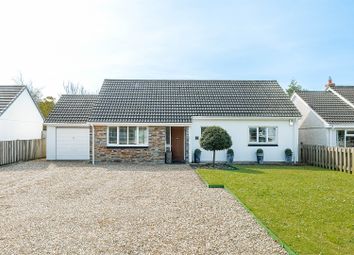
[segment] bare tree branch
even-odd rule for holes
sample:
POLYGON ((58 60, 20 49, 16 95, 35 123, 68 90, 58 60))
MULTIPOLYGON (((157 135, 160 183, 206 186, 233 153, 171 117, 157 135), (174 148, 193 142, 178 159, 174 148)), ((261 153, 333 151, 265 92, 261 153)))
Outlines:
POLYGON ((36 103, 37 103, 42 100, 41 99, 43 96, 41 90, 41 88, 37 88, 33 86, 33 84, 31 80, 26 81, 23 77, 23 75, 20 71, 17 76, 12 79, 16 85, 26 86, 29 92, 36 103))
POLYGON ((76 83, 76 84, 71 81, 66 81, 68 82, 63 82, 63 87, 66 94, 78 95, 82 95, 89 94, 89 92, 83 86, 78 83, 76 83))

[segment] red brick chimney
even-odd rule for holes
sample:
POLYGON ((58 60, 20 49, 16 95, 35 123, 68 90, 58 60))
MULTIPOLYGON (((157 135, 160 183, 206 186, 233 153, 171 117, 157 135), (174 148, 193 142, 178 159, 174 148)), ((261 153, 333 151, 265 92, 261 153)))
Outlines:
POLYGON ((329 76, 327 84, 325 86, 325 90, 327 90, 329 88, 334 88, 335 87, 335 83, 333 83, 331 76, 329 76))

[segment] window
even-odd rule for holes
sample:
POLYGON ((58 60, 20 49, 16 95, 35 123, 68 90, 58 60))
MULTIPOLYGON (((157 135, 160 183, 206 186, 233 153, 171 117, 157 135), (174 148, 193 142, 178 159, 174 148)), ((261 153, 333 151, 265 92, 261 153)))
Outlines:
POLYGON ((109 138, 108 140, 110 144, 116 144, 117 142, 117 129, 115 128, 109 128, 109 138))
POLYGON ((259 127, 258 130, 258 141, 259 143, 263 143, 267 142, 267 128, 263 127, 259 127))
POLYGON ((128 127, 129 133, 128 131, 129 137, 128 144, 132 145, 136 145, 137 143, 137 127, 128 127))
POLYGON ((342 147, 354 147, 354 130, 337 130, 337 146, 342 147))
POLYGON ((257 128, 249 128, 249 142, 254 143, 258 142, 257 141, 257 128))
POLYGON ((124 145, 128 144, 127 143, 127 139, 128 135, 127 137, 128 128, 126 127, 120 127, 119 130, 119 144, 124 145))
POLYGON ((249 143, 252 144, 276 144, 277 142, 277 128, 275 127, 250 127, 249 130, 249 143))
POLYGON ((337 130, 337 146, 341 147, 345 147, 345 142, 344 144, 345 136, 345 130, 337 130))
POLYGON ((108 127, 108 138, 107 145, 112 146, 147 146, 148 144, 148 128, 146 127, 108 127))
POLYGON ((347 136, 346 138, 346 142, 345 147, 354 147, 354 136, 347 136))

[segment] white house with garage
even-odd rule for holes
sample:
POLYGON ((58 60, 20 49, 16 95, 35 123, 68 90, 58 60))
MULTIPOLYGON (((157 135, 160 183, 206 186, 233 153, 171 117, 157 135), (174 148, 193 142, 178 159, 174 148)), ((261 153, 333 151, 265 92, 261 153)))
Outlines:
POLYGON ((0 85, 0 141, 20 140, 41 139, 44 120, 36 104, 25 86, 10 85, 8 86, 0 85))
MULTIPOLYGON (((89 160, 93 162, 165 162, 165 152, 172 152, 172 162, 192 162, 195 149, 201 149, 201 161, 212 161, 212 153, 201 148, 199 142, 203 129, 209 126, 220 126, 228 132, 232 139, 236 162, 256 162, 256 149, 264 149, 264 162, 285 162, 285 149, 290 148, 293 152, 293 160, 298 161, 298 121, 302 116, 277 82, 273 80, 105 80, 98 95, 65 95, 60 98, 53 111, 45 122, 47 129, 47 160, 89 160)), ((226 151, 217 151, 216 161, 226 161, 226 151)))
POLYGON ((302 91, 294 93, 291 99, 303 116, 299 121, 299 142, 305 144, 330 146, 349 147, 354 147, 354 86, 335 86, 330 77, 324 91, 302 91))

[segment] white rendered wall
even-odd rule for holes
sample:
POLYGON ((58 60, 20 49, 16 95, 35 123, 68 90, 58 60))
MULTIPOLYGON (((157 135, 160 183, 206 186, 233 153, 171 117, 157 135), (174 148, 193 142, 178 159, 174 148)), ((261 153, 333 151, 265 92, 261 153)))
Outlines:
POLYGON ((299 142, 304 144, 315 145, 323 145, 330 146, 330 130, 326 128, 306 128, 304 129, 300 128, 299 131, 299 142))
POLYGON ((329 142, 328 146, 337 146, 337 130, 335 129, 330 129, 328 130, 329 134, 329 142))
MULTIPOLYGON (((290 148, 294 153, 294 160, 298 161, 298 134, 297 125, 294 121, 292 126, 289 120, 220 120, 199 120, 193 119, 190 131, 190 147, 191 153, 193 156, 194 150, 198 148, 202 150, 201 161, 212 161, 212 152, 206 151, 201 148, 199 142, 201 136, 201 127, 214 126, 219 126, 223 128, 228 132, 232 139, 233 144, 232 148, 235 154, 234 160, 248 162, 256 161, 256 151, 258 148, 262 148, 264 152, 264 161, 277 162, 281 162, 285 161, 285 156, 284 152, 286 148, 290 148), (254 126, 277 127, 278 129, 278 146, 249 146, 249 127, 256 127, 254 126), (196 136, 198 136, 199 140, 195 140, 196 136)), ((216 161, 226 161, 226 150, 216 152, 216 161)))
POLYGON ((19 96, 6 110, 0 117, 0 141, 13 140, 40 139, 43 126, 43 119, 36 106, 29 94, 27 90, 24 90, 19 96))

